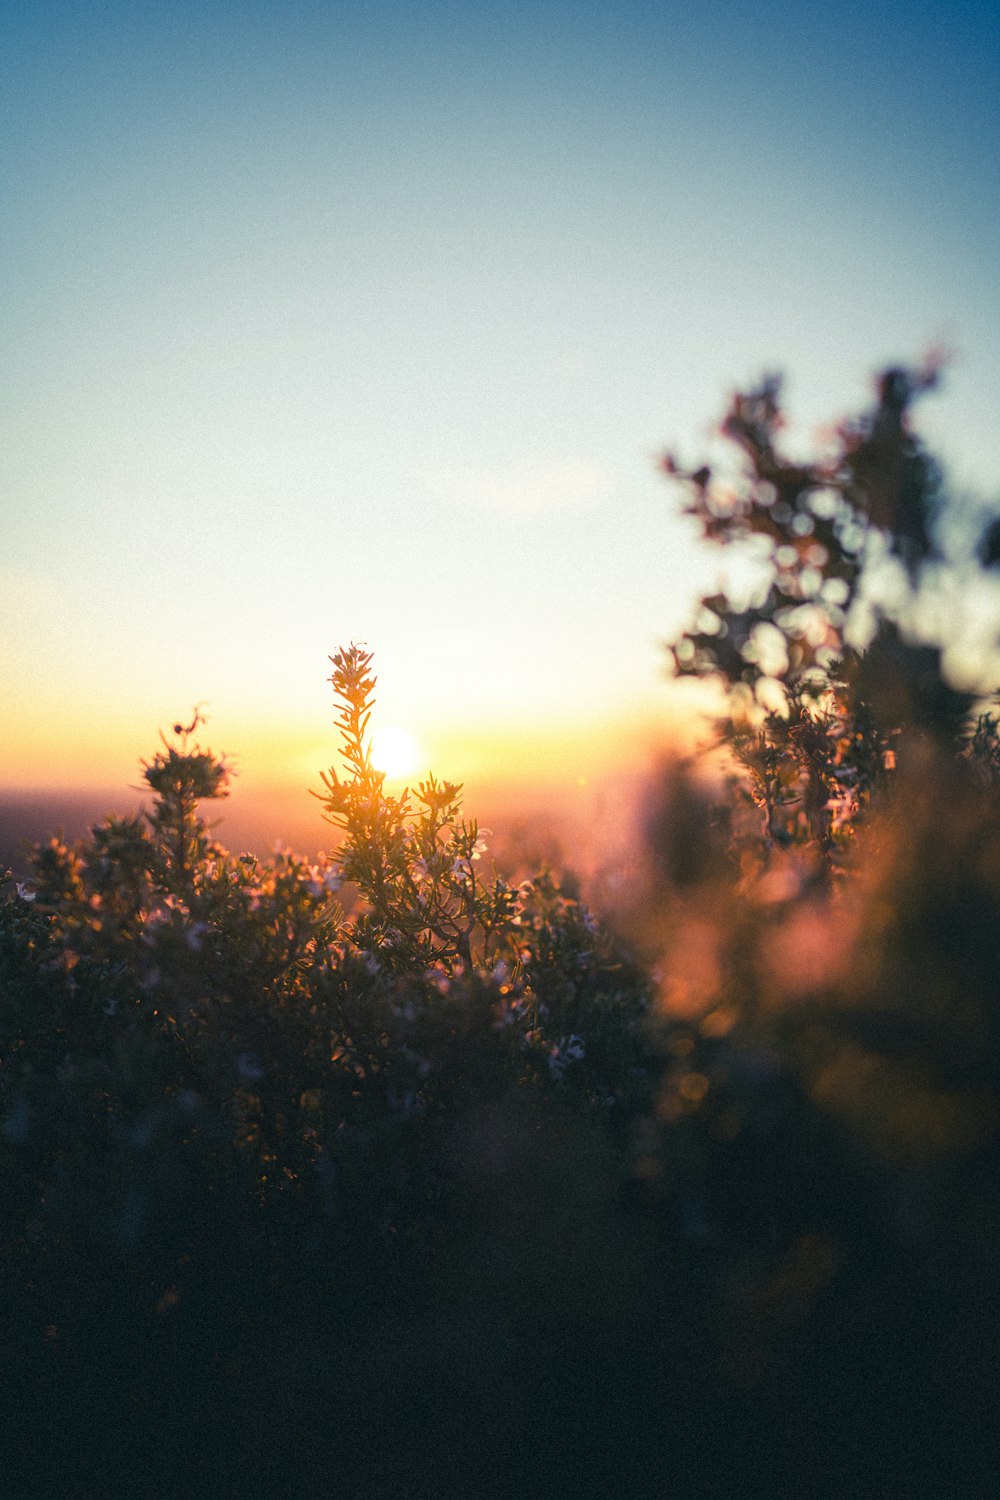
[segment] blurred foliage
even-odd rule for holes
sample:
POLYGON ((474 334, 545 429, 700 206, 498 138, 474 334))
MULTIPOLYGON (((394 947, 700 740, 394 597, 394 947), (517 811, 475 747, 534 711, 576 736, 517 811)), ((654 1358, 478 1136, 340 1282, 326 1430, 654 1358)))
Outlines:
MULTIPOLYGON (((885 374, 872 413, 838 427, 830 455, 810 465, 781 455, 778 383, 736 398, 722 429, 743 457, 731 480, 671 464, 710 543, 753 550, 752 585, 707 597, 671 653, 679 672, 718 677, 726 693, 723 777, 677 763, 647 810, 648 879, 629 909, 602 920, 550 869, 518 881, 490 865, 487 837, 463 812, 460 787, 432 779, 396 797, 371 763, 367 731, 376 686, 370 653, 354 644, 331 657, 341 755, 318 795, 339 843, 314 864, 286 851, 266 862, 221 848, 201 810, 227 794, 229 767, 201 743, 202 716, 176 726, 143 770, 152 800, 139 818, 108 817, 72 848, 57 837, 37 850, 31 882, 0 884, 0 1305, 3 1311, 4 1475, 14 1496, 659 1496, 918 1497, 995 1494, 1000 1102, 1000 740, 994 715, 946 673, 949 641, 929 628, 920 602, 948 566, 945 482, 909 427, 910 403, 937 378, 933 369, 885 374)), ((996 522, 987 520, 967 553, 984 576, 995 566, 996 522)))
POLYGON ((790 458, 781 448, 780 382, 773 377, 734 398, 720 430, 741 458, 736 468, 717 476, 707 464, 687 470, 669 455, 663 468, 688 491, 686 513, 696 519, 706 540, 741 556, 753 579, 701 599, 694 622, 668 649, 677 674, 715 678, 724 687, 728 714, 719 726, 721 737, 747 772, 745 786, 765 815, 763 832, 769 846, 808 845, 816 856, 835 862, 877 790, 915 742, 929 739, 951 750, 965 732, 974 701, 994 688, 994 682, 959 685, 944 671, 943 650, 962 645, 952 637, 960 624, 952 607, 928 622, 926 601, 947 577, 961 582, 976 558, 985 559, 996 524, 992 516, 979 519, 979 537, 945 525, 951 513, 940 468, 914 433, 909 414, 915 400, 938 384, 939 361, 932 357, 921 370, 889 369, 879 378, 875 406, 859 418, 838 423, 826 453, 809 462, 790 458))
POLYGON ((712 1308, 722 1366, 783 1409, 780 1371, 795 1369, 805 1394, 789 1409, 822 1450, 786 1492, 834 1494, 990 1494, 1000 1310, 990 1263, 1000 1227, 1000 747, 992 678, 958 686, 946 666, 960 656, 961 613, 924 608, 950 570, 966 588, 991 567, 995 517, 978 516, 978 536, 951 525, 944 478, 909 426, 909 405, 938 380, 935 368, 887 371, 878 382, 874 410, 837 428, 829 455, 811 464, 783 457, 777 381, 735 398, 721 428, 743 457, 728 481, 666 461, 710 542, 753 550, 754 584, 701 600, 695 623, 670 649, 677 672, 715 678, 729 710, 717 725, 714 783, 692 764, 675 766, 649 821, 650 881, 633 922, 652 933, 668 1062, 660 1087, 647 1173, 676 1187, 679 1138, 690 1141, 690 1202, 706 1259, 717 1273, 712 1308))

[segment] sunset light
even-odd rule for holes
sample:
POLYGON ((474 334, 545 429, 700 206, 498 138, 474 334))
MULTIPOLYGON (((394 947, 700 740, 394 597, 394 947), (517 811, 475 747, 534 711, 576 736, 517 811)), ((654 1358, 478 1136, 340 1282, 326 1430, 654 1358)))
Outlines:
POLYGON ((387 725, 374 731, 372 738, 372 763, 391 780, 407 778, 419 770, 422 757, 421 749, 416 740, 407 730, 396 725, 387 725))
POLYGON ((997 294, 1000 7, 980 0, 674 5, 655 0, 294 0, 10 0, 0 8, 0 329, 0 1117, 1 1493, 177 1500, 196 1494, 644 1500, 667 1494, 771 1500, 995 1495, 1000 1203, 1000 298, 997 294))
MULTIPOLYGON (((665 446, 696 453, 731 384, 783 367, 797 440, 865 399, 872 370, 944 337, 959 354, 938 399, 919 420, 969 487, 988 490, 995 468, 997 307, 991 214, 996 184, 994 31, 973 9, 877 11, 855 32, 824 7, 680 12, 634 0, 607 9, 563 2, 491 10, 350 6, 235 8, 206 0, 175 25, 162 8, 137 8, 126 29, 101 5, 72 6, 74 25, 46 21, 44 5, 4 8, 3 57, 17 129, 5 129, 4 331, 8 378, 4 439, 0 790, 127 786, 149 735, 197 702, 209 704, 213 741, 239 757, 238 796, 265 779, 300 786, 299 750, 321 736, 325 655, 339 642, 362 637, 378 650, 380 711, 430 744, 427 697, 450 685, 432 719, 435 736, 486 739, 494 724, 554 736, 660 714, 662 650, 714 574, 656 467, 665 446)), ((520 781, 535 756, 503 759, 520 781)))

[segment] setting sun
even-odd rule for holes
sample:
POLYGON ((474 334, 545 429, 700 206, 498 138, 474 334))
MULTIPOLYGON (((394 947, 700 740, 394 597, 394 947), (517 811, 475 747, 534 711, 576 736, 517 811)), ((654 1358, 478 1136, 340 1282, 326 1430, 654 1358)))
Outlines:
POLYGON ((371 755, 373 766, 391 779, 406 778, 419 768, 422 753, 417 741, 407 730, 395 725, 389 725, 373 731, 371 755))

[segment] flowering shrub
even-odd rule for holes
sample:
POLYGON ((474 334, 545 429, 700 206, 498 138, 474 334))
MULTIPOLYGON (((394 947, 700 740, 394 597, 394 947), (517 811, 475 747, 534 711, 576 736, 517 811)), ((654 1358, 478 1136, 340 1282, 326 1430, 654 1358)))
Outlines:
MULTIPOLYGON (((38 851, 31 894, 12 889, 3 909, 20 938, 19 958, 61 1009, 58 1037, 49 1038, 50 1058, 65 1044, 95 1048, 105 1060, 134 1044, 162 1049, 186 1108, 223 1106, 235 1124, 233 1142, 251 1163, 262 1190, 298 1194, 303 1161, 321 1164, 342 1150, 344 1119, 376 1110, 389 1119, 418 1115, 474 1083, 460 1079, 449 1055, 456 1032, 483 1054, 475 1087, 492 1071, 494 1090, 529 1081, 551 1088, 579 1072, 594 1099, 612 1103, 622 1091, 600 1069, 615 1062, 606 1044, 609 1027, 635 1052, 642 1001, 641 977, 618 956, 596 922, 546 874, 516 887, 478 873, 485 844, 476 824, 460 819, 459 787, 428 780, 415 799, 387 795, 363 737, 374 685, 367 654, 353 647, 334 658, 348 780, 328 772, 324 807, 344 835, 337 856, 313 864, 285 852, 265 866, 252 856, 233 857, 210 838, 198 807, 227 793, 228 768, 192 739, 200 720, 184 725, 144 769, 154 802, 140 819, 109 818, 75 849, 55 838, 38 851), (345 881, 360 893, 349 919, 336 899, 345 881)), ((13 1057, 26 1053, 24 1071, 9 1061, 2 1080, 8 1118, 24 1119, 37 1068, 18 1033, 13 1057)), ((104 1099, 98 1112, 127 1135, 139 1126, 110 1120, 120 1106, 104 1099)), ((23 1016, 16 1012, 8 1021, 19 1034, 23 1016)))
MULTIPOLYGON (((185 1372, 187 1421, 212 1405, 211 1372, 191 1366, 207 1317, 216 1349, 231 1344, 257 1369, 254 1340, 279 1317, 309 1340, 292 1288, 309 1286, 321 1329, 338 1317, 354 1328, 394 1316, 438 1261, 490 1237, 491 1210, 470 1181, 461 1143, 496 1109, 492 1151, 541 1127, 550 1110, 578 1120, 572 1131, 606 1131, 624 1162, 630 1121, 648 1093, 650 1054, 641 1026, 649 986, 594 917, 546 871, 516 886, 488 868, 485 835, 462 815, 459 787, 433 779, 394 797, 372 765, 366 733, 375 684, 369 654, 354 645, 332 657, 343 766, 324 775, 323 810, 339 831, 338 848, 314 863, 281 851, 270 862, 227 852, 211 835, 201 809, 227 795, 230 769, 200 742, 201 716, 176 726, 143 770, 152 802, 138 818, 108 817, 75 847, 56 837, 37 850, 29 886, 5 880, 0 898, 0 1159, 6 1182, 6 1226, 0 1261, 13 1295, 12 1347, 67 1374, 83 1348, 101 1371, 88 1405, 94 1438, 112 1424, 113 1393, 147 1384, 151 1412, 159 1407, 152 1364, 170 1325, 180 1343, 171 1358, 185 1372), (93 1294, 105 1299, 116 1332, 108 1344, 96 1329, 93 1294)), ((347 1355, 332 1358, 337 1380, 347 1378, 347 1355)))

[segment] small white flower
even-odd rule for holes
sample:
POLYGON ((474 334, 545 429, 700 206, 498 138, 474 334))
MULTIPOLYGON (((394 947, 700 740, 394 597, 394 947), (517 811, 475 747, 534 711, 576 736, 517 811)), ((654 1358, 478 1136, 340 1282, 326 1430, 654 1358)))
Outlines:
POLYGON ((583 1039, 574 1034, 563 1038, 549 1048, 548 1065, 552 1077, 558 1081, 562 1078, 570 1063, 580 1061, 585 1057, 586 1051, 583 1039))
POLYGON ((26 902, 33 902, 36 898, 37 893, 29 888, 24 883, 16 882, 16 895, 22 900, 26 902))
POLYGON ((442 965, 436 964, 426 970, 424 976, 440 994, 446 994, 452 985, 447 972, 442 965))
POLYGON ((201 951, 203 936, 210 930, 206 923, 198 921, 188 928, 184 935, 185 942, 190 951, 197 953, 201 951))

